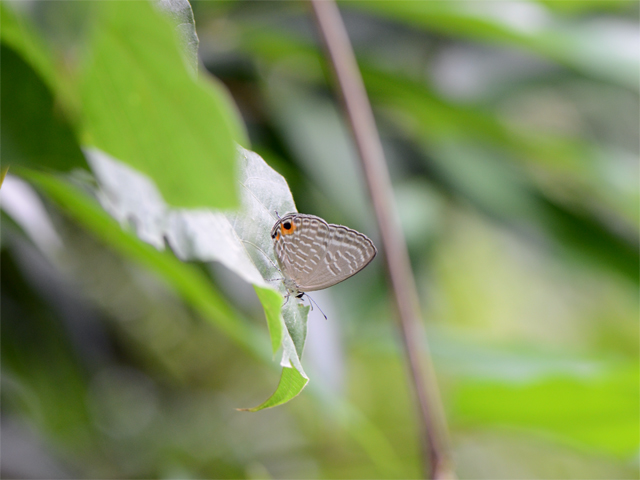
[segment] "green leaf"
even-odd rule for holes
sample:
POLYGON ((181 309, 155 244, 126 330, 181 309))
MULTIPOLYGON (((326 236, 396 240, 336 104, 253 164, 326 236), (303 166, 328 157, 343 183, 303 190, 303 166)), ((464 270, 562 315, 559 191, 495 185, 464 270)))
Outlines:
POLYGON ((86 167, 86 163, 72 130, 49 88, 47 84, 40 76, 22 57, 17 51, 2 42, 0 53, 3 65, 0 74, 1 89, 0 96, 1 107, 0 112, 0 141, 2 145, 2 161, 7 165, 39 166, 62 171, 68 171, 76 167, 86 167))
MULTIPOLYGON (((139 238, 159 248, 163 249, 165 240, 181 260, 217 261, 254 287, 264 309, 270 334, 273 354, 282 346, 283 351, 281 365, 287 368, 294 367, 303 378, 307 378, 300 361, 306 337, 308 307, 302 306, 297 299, 290 298, 282 309, 283 295, 287 293, 282 282, 269 283, 265 280, 282 278, 274 253, 270 231, 277 218, 276 212, 283 214, 296 211, 291 193, 283 177, 273 170, 256 154, 239 147, 237 168, 242 208, 237 212, 226 213, 208 210, 171 209, 164 201, 155 186, 148 178, 96 149, 87 150, 87 156, 101 187, 98 195, 105 209, 125 226, 133 226, 139 238)), ((280 386, 276 394, 281 395, 280 388, 286 388, 286 383, 280 386)))
POLYGON ((538 0, 538 3, 542 4, 557 13, 566 15, 583 16, 586 14, 596 14, 602 12, 611 14, 628 12, 632 8, 634 8, 634 4, 628 0, 590 0, 585 2, 581 1, 568 1, 560 2, 556 0, 538 0))
POLYGON ((103 2, 81 84, 84 128, 87 142, 118 158, 153 178, 168 203, 176 206, 230 208, 237 204, 237 190, 234 178, 235 156, 235 141, 245 140, 238 117, 221 86, 211 81, 194 78, 183 59, 171 23, 147 2, 103 2))
POLYGON ((525 6, 514 3, 491 4, 472 2, 424 2, 400 0, 392 2, 370 1, 349 2, 348 6, 366 10, 382 16, 395 19, 435 32, 476 41, 520 47, 585 74, 603 79, 638 91, 637 77, 638 59, 627 55, 615 44, 611 44, 607 29, 585 28, 581 31, 568 23, 564 25, 556 19, 552 19, 544 6, 532 3, 525 6), (519 17, 525 21, 513 20, 519 17))
POLYGON ((299 394, 299 393, 308 382, 308 378, 304 377, 296 368, 283 368, 280 381, 276 392, 268 399, 260 405, 256 407, 244 409, 238 409, 244 411, 249 411, 253 412, 283 404, 299 394))
POLYGON ((638 368, 621 366, 609 366, 599 373, 586 375, 584 379, 559 375, 542 380, 521 384, 486 381, 475 381, 464 384, 457 391, 452 407, 454 419, 467 426, 513 426, 550 433, 560 440, 577 446, 595 449, 601 452, 623 457, 629 457, 637 453, 640 442, 638 427, 640 420, 638 410, 638 368))
POLYGON ((52 62, 44 47, 39 43, 36 36, 31 30, 30 25, 19 16, 5 3, 0 3, 0 36, 2 43, 7 45, 20 54, 25 61, 42 77, 52 91, 56 91, 56 76, 52 62))
POLYGON ((0 169, 0 189, 8 172, 9 168, 8 166, 2 166, 0 169))
POLYGON ((194 74, 198 72, 198 52, 199 40, 195 28, 195 22, 191 6, 187 0, 157 0, 157 4, 164 12, 168 14, 172 21, 175 25, 175 29, 181 44, 186 59, 194 74))
MULTIPOLYGON (((77 134, 77 120, 80 101, 77 86, 73 80, 73 67, 72 62, 62 62, 54 63, 54 58, 67 58, 69 52, 55 51, 50 37, 45 41, 41 36, 43 31, 35 27, 29 19, 30 15, 22 11, 18 12, 7 6, 7 2, 2 2, 0 6, 0 35, 3 43, 9 46, 18 53, 27 64, 33 69, 48 88, 54 100, 56 117, 66 117, 77 134)), ((68 9, 74 2, 68 2, 59 8, 68 9)), ((44 1, 33 5, 36 10, 41 7, 44 1)))

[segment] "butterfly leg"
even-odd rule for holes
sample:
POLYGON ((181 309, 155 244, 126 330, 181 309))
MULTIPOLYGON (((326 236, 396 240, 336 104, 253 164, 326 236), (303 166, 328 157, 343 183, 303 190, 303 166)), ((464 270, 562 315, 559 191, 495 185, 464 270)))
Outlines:
POLYGON ((283 304, 281 308, 284 308, 287 304, 289 300, 290 296, 289 292, 288 291, 285 297, 285 302, 283 304))

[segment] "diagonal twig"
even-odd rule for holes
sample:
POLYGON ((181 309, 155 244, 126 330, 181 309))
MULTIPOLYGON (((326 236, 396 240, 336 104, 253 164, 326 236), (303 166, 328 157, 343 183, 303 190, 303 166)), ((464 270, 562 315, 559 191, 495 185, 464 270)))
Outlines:
POLYGON ((406 244, 398 224, 391 184, 382 146, 375 123, 372 111, 348 36, 335 0, 310 0, 322 39, 333 68, 348 120, 351 126, 367 182, 379 228, 388 271, 397 306, 400 328, 411 375, 421 427, 422 453, 427 477, 434 479, 455 478, 448 453, 446 425, 435 377, 422 327, 417 291, 409 260, 406 244))

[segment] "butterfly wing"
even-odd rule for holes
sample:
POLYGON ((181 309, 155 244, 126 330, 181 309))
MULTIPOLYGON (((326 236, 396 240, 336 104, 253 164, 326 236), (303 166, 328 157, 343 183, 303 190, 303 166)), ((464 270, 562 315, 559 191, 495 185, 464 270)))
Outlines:
POLYGON ((283 220, 289 217, 296 227, 291 233, 280 234, 274 244, 276 256, 285 276, 294 281, 297 286, 306 284, 308 280, 321 265, 330 235, 329 225, 321 218, 310 215, 298 214, 291 216, 284 217, 283 220))
POLYGON ((311 291, 323 289, 343 281, 357 273, 369 264, 376 255, 377 251, 372 241, 363 234, 344 226, 328 224, 329 233, 323 253, 319 260, 319 264, 311 273, 296 281, 300 291, 311 291))

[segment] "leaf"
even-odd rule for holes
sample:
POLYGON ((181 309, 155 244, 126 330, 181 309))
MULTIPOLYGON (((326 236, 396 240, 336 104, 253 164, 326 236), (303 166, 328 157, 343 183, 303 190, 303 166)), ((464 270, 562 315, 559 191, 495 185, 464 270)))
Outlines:
POLYGON ((2 166, 0 169, 0 189, 8 172, 9 168, 8 166, 2 166))
MULTIPOLYGON (((286 292, 282 282, 270 284, 264 279, 281 279, 269 232, 276 220, 276 212, 283 214, 296 211, 290 191, 283 177, 270 168, 258 155, 238 147, 238 174, 242 208, 237 212, 224 213, 210 210, 171 209, 164 201, 152 182, 146 177, 96 149, 86 150, 87 157, 101 187, 98 195, 105 209, 123 224, 133 226, 139 238, 162 250, 165 240, 181 260, 218 261, 253 286, 264 308, 274 353, 282 346, 283 352, 281 364, 285 369, 294 367, 301 377, 308 379, 300 362, 306 336, 306 324, 309 307, 300 306, 297 299, 290 298, 282 309, 283 296, 286 292)), ((305 385, 298 381, 293 384, 301 387, 292 391, 290 383, 281 381, 274 398, 293 398, 305 385)))
POLYGON ((9 46, 19 54, 39 75, 47 84, 52 91, 56 91, 56 76, 51 59, 30 29, 28 23, 21 18, 5 3, 0 3, 0 36, 2 43, 9 46))
POLYGON ((291 368, 283 368, 281 378, 277 390, 270 398, 260 405, 256 407, 243 409, 237 409, 241 411, 249 411, 253 412, 272 407, 285 403, 291 398, 299 393, 304 387, 308 381, 297 369, 291 368))
POLYGON ((624 48, 612 43, 607 28, 583 28, 581 32, 569 23, 563 25, 558 21, 552 21, 552 17, 543 5, 531 3, 526 5, 505 3, 496 4, 469 2, 422 2, 401 0, 393 2, 363 1, 348 3, 349 7, 367 10, 378 15, 396 19, 431 31, 481 42, 503 44, 510 47, 517 46, 586 74, 638 91, 637 75, 638 58, 624 54, 624 48))
POLYGON ((2 161, 8 165, 39 166, 62 171, 68 171, 76 167, 86 167, 86 163, 75 137, 74 133, 45 81, 22 57, 17 51, 2 42, 0 54, 2 61, 2 68, 0 72, 1 94, 0 125, 0 141, 2 145, 2 161))
POLYGON ((0 31, 2 43, 1 93, 0 123, 2 127, 0 131, 2 150, 2 161, 6 164, 37 165, 65 171, 75 167, 86 167, 86 163, 64 110, 64 104, 60 102, 65 90, 53 67, 52 61, 44 48, 30 29, 30 25, 12 11, 6 4, 2 3, 0 7, 0 31))
POLYGON ((199 40, 195 28, 195 22, 191 6, 187 0, 157 0, 157 4, 161 10, 167 13, 175 25, 175 29, 177 33, 188 64, 191 68, 194 75, 198 70, 198 52, 199 40))
POLYGON ((452 416, 467 426, 507 425, 552 433, 558 440, 622 457, 636 455, 640 442, 638 427, 640 420, 638 413, 638 366, 611 365, 599 372, 581 379, 557 373, 542 380, 516 384, 483 380, 464 383, 457 391, 452 406, 452 416))
POLYGON ((176 206, 230 208, 237 204, 235 173, 235 142, 245 140, 239 116, 220 84, 195 78, 187 68, 170 22, 147 2, 105 2, 100 4, 101 10, 81 84, 85 143, 99 148, 151 177, 168 203, 176 206))

